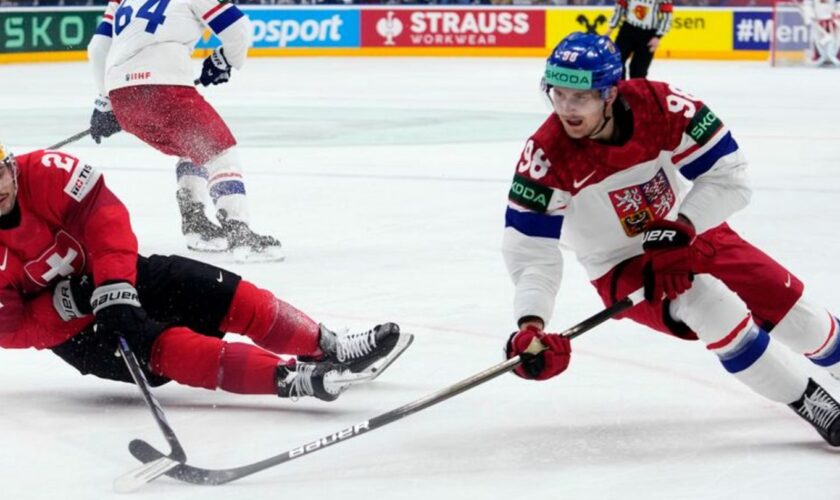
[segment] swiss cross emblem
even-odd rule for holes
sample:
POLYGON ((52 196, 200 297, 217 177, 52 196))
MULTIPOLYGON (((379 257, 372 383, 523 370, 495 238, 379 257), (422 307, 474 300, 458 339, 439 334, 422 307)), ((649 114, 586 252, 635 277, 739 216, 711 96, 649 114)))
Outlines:
POLYGON ((49 247, 37 258, 24 265, 24 270, 29 279, 41 287, 47 287, 53 281, 83 270, 85 266, 85 254, 83 248, 79 242, 63 230, 59 230, 54 239, 53 244, 49 247))
POLYGON ((634 14, 639 21, 643 20, 646 18, 648 11, 648 7, 644 5, 636 5, 633 10, 634 14))
POLYGON ((641 233, 654 221, 664 218, 676 204, 676 196, 663 169, 659 169, 652 179, 642 184, 623 188, 609 192, 610 201, 626 234, 631 237, 641 233))

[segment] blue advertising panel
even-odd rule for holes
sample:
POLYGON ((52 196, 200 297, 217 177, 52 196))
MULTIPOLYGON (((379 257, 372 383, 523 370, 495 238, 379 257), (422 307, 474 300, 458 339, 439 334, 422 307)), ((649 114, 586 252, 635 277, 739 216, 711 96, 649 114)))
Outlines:
MULTIPOLYGON (((773 13, 766 11, 735 11, 733 19, 733 50, 769 50, 771 39, 773 35, 773 13)), ((777 50, 791 51, 802 50, 808 47, 809 31, 803 20, 801 11, 794 6, 784 6, 776 10, 776 42, 777 50)))
MULTIPOLYGON (((360 47, 360 12, 356 10, 317 10, 295 9, 242 9, 250 19, 253 29, 253 48, 349 47, 360 47)), ((197 48, 217 48, 221 42, 214 36, 199 41, 197 48)))

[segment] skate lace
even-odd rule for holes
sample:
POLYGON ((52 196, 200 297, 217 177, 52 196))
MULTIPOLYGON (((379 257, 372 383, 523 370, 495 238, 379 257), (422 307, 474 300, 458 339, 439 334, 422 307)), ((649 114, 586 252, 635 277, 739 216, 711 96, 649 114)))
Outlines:
POLYGON ((296 401, 301 397, 314 395, 314 389, 312 381, 313 373, 316 367, 316 364, 302 363, 297 363, 296 365, 294 378, 291 380, 289 388, 289 397, 292 401, 296 401))
POLYGON ((376 340, 375 330, 373 329, 366 332, 338 335, 336 350, 339 362, 344 362, 364 357, 377 347, 376 340))
POLYGON ((814 393, 804 398, 803 403, 798 412, 816 425, 823 429, 829 429, 834 422, 840 415, 840 407, 833 403, 828 394, 821 388, 817 388, 814 393))

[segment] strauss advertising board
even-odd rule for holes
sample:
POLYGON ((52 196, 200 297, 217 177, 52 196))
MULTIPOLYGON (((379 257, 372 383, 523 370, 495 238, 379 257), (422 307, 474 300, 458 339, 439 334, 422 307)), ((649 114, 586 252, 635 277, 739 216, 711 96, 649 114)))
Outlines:
POLYGON ((361 47, 545 47, 545 10, 496 9, 402 9, 398 10, 374 9, 362 9, 361 25, 362 29, 361 47))

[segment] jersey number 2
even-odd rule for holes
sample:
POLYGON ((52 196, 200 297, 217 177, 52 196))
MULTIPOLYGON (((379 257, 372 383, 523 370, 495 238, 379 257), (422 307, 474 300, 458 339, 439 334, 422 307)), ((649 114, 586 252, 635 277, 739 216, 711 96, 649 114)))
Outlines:
MULTIPOLYGON (((138 10, 136 17, 147 20, 145 31, 152 34, 156 31, 159 25, 163 24, 166 18, 164 12, 168 6, 170 0, 147 0, 138 10)), ((132 7, 125 4, 118 8, 115 14, 115 21, 114 30, 116 35, 119 35, 128 24, 132 21, 133 11, 132 7)))

